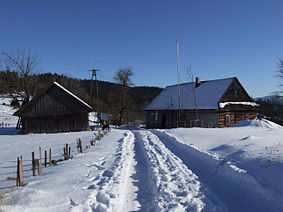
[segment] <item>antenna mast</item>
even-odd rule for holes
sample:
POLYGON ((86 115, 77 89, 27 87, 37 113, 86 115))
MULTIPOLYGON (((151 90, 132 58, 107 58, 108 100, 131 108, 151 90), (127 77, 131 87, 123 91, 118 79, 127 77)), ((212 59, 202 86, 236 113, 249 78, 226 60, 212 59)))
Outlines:
POLYGON ((179 65, 179 42, 177 39, 176 44, 176 65, 178 77, 178 108, 177 123, 177 129, 180 125, 181 111, 181 96, 180 81, 179 65))
POLYGON ((97 102, 98 100, 97 105, 97 114, 98 122, 102 121, 101 120, 101 116, 99 110, 100 112, 99 101, 100 103, 99 94, 98 87, 97 76, 96 72, 98 71, 102 71, 98 69, 93 69, 88 71, 92 72, 91 84, 90 93, 90 99, 92 98, 92 94, 93 82, 93 78, 95 78, 96 86, 97 102))

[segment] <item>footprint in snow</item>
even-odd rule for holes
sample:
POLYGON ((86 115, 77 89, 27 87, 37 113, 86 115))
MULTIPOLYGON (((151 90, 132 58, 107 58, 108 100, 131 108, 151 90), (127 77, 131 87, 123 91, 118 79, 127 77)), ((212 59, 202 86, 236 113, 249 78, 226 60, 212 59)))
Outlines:
POLYGON ((111 177, 115 174, 113 172, 109 170, 105 170, 102 174, 102 176, 105 176, 103 177, 107 176, 105 177, 111 177))
POLYGON ((109 206, 110 201, 109 197, 107 197, 104 193, 100 192, 98 192, 97 196, 96 194, 96 199, 97 201, 106 205, 109 206))
POLYGON ((93 166, 99 170, 101 170, 105 169, 105 167, 97 163, 93 163, 92 166, 93 166))
POLYGON ((105 161, 103 161, 99 163, 101 164, 100 165, 104 166, 103 165, 107 162, 105 161))
POLYGON ((174 191, 172 192, 176 194, 176 196, 181 197, 185 197, 189 194, 185 191, 179 190, 180 191, 176 190, 178 191, 174 191))
POLYGON ((73 206, 77 206, 79 204, 75 203, 75 202, 71 197, 70 199, 70 205, 73 206))
POLYGON ((97 188, 96 187, 95 185, 91 185, 87 187, 88 190, 93 189, 97 188))

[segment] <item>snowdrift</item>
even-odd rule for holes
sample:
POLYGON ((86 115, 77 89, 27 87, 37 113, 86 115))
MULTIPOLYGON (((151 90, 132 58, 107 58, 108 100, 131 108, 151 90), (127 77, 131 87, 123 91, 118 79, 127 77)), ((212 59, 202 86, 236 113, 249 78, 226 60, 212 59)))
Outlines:
POLYGON ((282 126, 279 125, 271 121, 264 119, 247 119, 247 120, 240 122, 232 126, 233 127, 260 127, 270 129, 280 129, 278 128, 282 129, 282 126))

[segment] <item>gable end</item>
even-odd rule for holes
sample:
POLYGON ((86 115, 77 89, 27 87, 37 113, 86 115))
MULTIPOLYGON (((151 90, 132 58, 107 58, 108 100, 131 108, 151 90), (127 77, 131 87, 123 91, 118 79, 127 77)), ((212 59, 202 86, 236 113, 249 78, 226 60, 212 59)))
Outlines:
POLYGON ((219 102, 253 102, 253 100, 248 94, 237 78, 235 77, 230 85, 225 92, 222 97, 221 97, 219 102))

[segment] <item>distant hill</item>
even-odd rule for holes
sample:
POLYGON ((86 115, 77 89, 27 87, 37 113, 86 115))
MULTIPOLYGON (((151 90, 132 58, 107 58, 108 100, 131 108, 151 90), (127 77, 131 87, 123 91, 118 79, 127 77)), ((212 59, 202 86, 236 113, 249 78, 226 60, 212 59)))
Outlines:
POLYGON ((283 96, 273 95, 268 95, 270 96, 258 97, 260 98, 255 98, 256 101, 272 101, 280 103, 283 103, 283 96))

